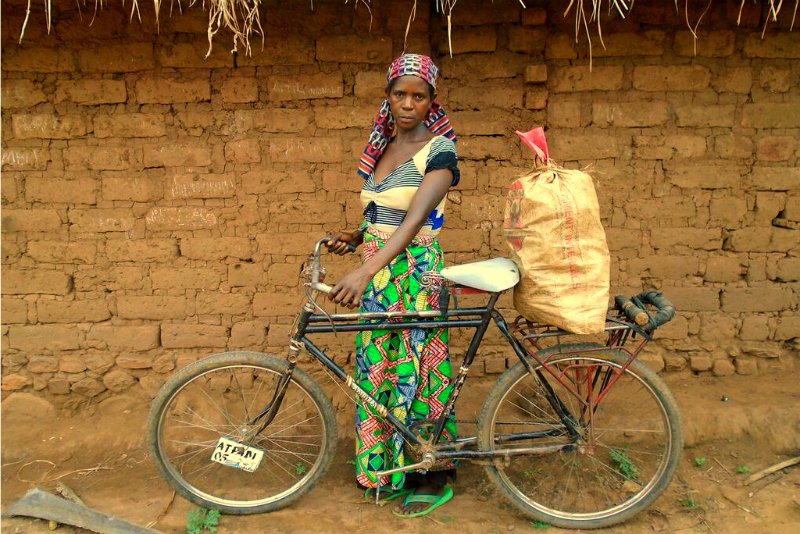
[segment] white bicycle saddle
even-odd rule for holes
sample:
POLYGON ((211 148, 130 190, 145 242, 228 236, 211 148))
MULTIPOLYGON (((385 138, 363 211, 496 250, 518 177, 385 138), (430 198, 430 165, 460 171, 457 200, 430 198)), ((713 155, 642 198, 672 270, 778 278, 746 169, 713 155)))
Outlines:
POLYGON ((491 259, 446 267, 441 270, 440 275, 446 279, 461 285, 489 292, 501 292, 513 287, 519 282, 520 276, 518 268, 513 261, 507 258, 493 258, 491 259))

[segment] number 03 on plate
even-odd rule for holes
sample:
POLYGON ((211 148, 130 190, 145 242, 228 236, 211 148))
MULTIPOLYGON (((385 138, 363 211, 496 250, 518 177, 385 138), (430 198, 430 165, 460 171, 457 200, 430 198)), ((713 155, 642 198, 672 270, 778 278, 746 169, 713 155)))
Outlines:
POLYGON ((244 445, 224 437, 221 437, 218 442, 212 455, 212 460, 223 465, 240 469, 249 472, 254 472, 258 467, 263 459, 264 451, 257 448, 244 445))

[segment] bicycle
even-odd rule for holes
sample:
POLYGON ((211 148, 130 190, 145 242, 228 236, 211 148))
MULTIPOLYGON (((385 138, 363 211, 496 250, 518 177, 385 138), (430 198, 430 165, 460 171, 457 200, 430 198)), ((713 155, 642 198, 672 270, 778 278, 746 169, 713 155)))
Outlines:
POLYGON ((657 327, 671 319, 675 309, 661 293, 649 292, 630 299, 619 296, 606 315, 607 344, 561 344, 560 338, 569 332, 518 317, 510 326, 495 307, 501 293, 515 286, 520 275, 509 259, 497 258, 444 268, 439 274, 427 273, 424 283, 439 293, 440 311, 329 314, 317 305, 314 297, 331 289, 320 280, 320 249, 326 238, 317 242, 304 282, 307 298, 292 328, 286 359, 254 352, 225 352, 192 363, 170 378, 155 398, 149 415, 148 438, 159 471, 181 496, 196 504, 231 514, 265 513, 283 508, 310 491, 331 465, 338 444, 334 406, 317 383, 296 364, 303 348, 404 436, 407 465, 377 475, 431 468, 438 462, 457 460, 484 463, 488 477, 517 509, 534 519, 564 528, 594 529, 622 522, 646 508, 666 489, 680 461, 683 445, 681 417, 673 396, 658 375, 637 358, 657 327), (308 338, 314 333, 441 327, 475 329, 441 418, 407 426, 381 405, 308 338), (477 435, 447 440, 443 435, 445 420, 453 408, 490 322, 494 322, 520 360, 504 372, 491 390, 477 420, 477 435), (487 305, 476 308, 451 307, 449 301, 468 293, 488 293, 487 305), (542 341, 553 337, 559 343, 542 349, 542 341))

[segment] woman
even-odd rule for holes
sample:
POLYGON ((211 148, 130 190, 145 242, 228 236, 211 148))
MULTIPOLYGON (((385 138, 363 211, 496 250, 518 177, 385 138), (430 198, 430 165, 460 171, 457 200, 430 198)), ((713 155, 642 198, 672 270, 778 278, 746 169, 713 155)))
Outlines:
MULTIPOLYGON (((341 278, 328 296, 335 302, 351 308, 359 306, 361 311, 412 311, 437 309, 438 294, 432 293, 421 284, 421 275, 427 271, 441 271, 443 256, 436 237, 443 224, 446 192, 459 181, 454 133, 445 112, 436 99, 437 68, 428 56, 406 54, 393 61, 388 72, 387 97, 380 108, 358 170, 364 181, 361 197, 365 220, 360 229, 353 232, 340 232, 332 236, 327 247, 339 255, 347 253, 347 243, 364 246, 362 265, 341 278)), ((358 384, 408 425, 439 417, 452 388, 452 373, 448 352, 448 332, 446 328, 373 331, 360 333, 356 341, 356 377, 358 384)), ((356 411, 356 463, 357 481, 373 498, 377 480, 376 473, 405 465, 403 438, 360 401, 356 411)), ((454 473, 454 465, 445 465, 424 475, 396 473, 381 481, 381 495, 388 493, 385 501, 405 496, 405 500, 393 513, 401 517, 416 517, 426 514, 452 498, 453 493, 447 481, 454 473)), ((456 427, 452 413, 445 430, 449 436, 455 437, 456 427)), ((424 425, 418 423, 417 429, 424 432, 424 425)))

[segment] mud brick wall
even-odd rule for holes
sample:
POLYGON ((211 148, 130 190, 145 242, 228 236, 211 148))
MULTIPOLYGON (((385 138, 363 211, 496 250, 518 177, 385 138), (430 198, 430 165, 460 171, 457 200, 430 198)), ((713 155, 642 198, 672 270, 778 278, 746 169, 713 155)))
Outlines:
MULTIPOLYGON (((314 13, 303 7, 268 2, 261 18, 267 33, 263 51, 256 39, 252 57, 230 55, 230 39, 221 32, 206 60, 206 14, 198 7, 162 19, 158 31, 151 13, 142 5, 142 23, 127 24, 128 14, 113 7, 100 11, 92 27, 68 2, 56 7, 51 35, 45 34, 43 14, 34 12, 22 45, 17 44, 23 15, 19 2, 2 2, 2 392, 33 391, 60 405, 96 402, 122 393, 153 394, 173 370, 212 352, 243 349, 283 353, 292 319, 302 299, 298 275, 314 241, 327 232, 355 228, 361 220, 355 167, 383 91, 385 66, 402 51, 410 1, 373 1, 373 21, 362 7, 317 0, 314 13)), ((723 374, 794 369, 800 344, 800 230, 774 226, 776 218, 793 227, 800 221, 800 33, 789 33, 783 18, 761 40, 762 5, 746 2, 740 27, 735 26, 739 2, 716 2, 702 24, 695 56, 693 39, 669 2, 637 2, 631 18, 604 22, 604 49, 594 35, 591 68, 585 36, 577 42, 557 2, 522 9, 516 1, 459 2, 453 17, 452 59, 448 53, 446 24, 423 8, 411 26, 408 50, 434 55, 444 74, 440 95, 458 132, 462 181, 450 194, 442 242, 450 263, 506 254, 501 228, 506 187, 533 163, 512 132, 546 124, 553 157, 569 167, 593 166, 612 258, 612 294, 659 288, 675 301, 680 315, 662 330, 645 359, 658 370, 723 374)), ((512 359, 492 332, 475 373, 499 374, 512 359)), ((352 366, 352 335, 322 340, 338 362, 352 366)), ((355 264, 352 257, 327 261, 331 280, 355 264)), ((454 334, 453 353, 463 352, 467 338, 454 334)))

